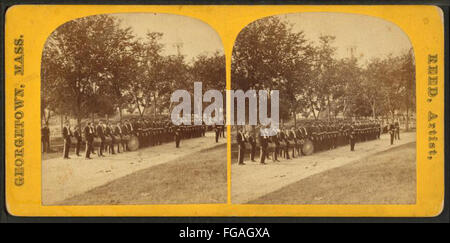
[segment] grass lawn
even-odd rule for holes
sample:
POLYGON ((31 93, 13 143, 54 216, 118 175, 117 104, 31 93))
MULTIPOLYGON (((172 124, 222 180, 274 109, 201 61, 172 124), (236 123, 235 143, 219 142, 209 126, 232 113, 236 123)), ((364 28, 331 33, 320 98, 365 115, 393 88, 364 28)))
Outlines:
POLYGON ((353 163, 308 177, 250 202, 250 204, 414 204, 416 201, 416 143, 413 142, 367 157, 353 163))
POLYGON ((135 172, 79 195, 64 200, 61 204, 68 205, 84 205, 135 204, 196 204, 219 203, 226 203, 227 197, 227 173, 226 150, 226 144, 218 146, 195 153, 182 158, 135 172))

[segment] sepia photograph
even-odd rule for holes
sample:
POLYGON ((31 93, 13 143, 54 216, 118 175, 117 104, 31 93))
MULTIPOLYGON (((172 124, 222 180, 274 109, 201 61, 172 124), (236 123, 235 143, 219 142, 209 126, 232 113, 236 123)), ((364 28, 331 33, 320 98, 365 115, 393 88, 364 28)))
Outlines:
MULTIPOLYGON (((176 90, 182 90, 189 95, 193 95, 195 83, 200 84, 204 90, 216 90, 220 93, 225 93, 225 59, 221 39, 215 30, 201 20, 172 14, 148 13, 119 13, 88 16, 67 22, 60 26, 48 37, 42 54, 41 71, 42 195, 42 205, 125 205, 148 204, 210 204, 227 203, 227 161, 226 128, 223 123, 200 122, 190 123, 198 117, 192 115, 188 122, 175 122, 171 114, 178 104, 171 96, 176 90)), ((209 102, 204 102, 199 105, 204 108, 209 102)))
MULTIPOLYGON (((241 30, 235 42, 232 53, 231 82, 232 89, 245 91, 246 107, 258 107, 258 113, 272 114, 271 123, 259 121, 255 123, 250 114, 245 114, 245 121, 232 126, 231 138, 232 148, 231 200, 233 204, 416 204, 416 100, 414 51, 407 35, 396 25, 383 19, 364 15, 341 13, 317 12, 313 13, 292 13, 267 17, 254 21, 241 30), (263 99, 255 90, 272 94, 263 99)), ((240 116, 233 110, 235 117, 240 116)), ((239 108, 232 103, 232 108, 239 108)))
MULTIPOLYGON (((24 221, 116 222, 130 221, 167 223, 183 221, 194 223, 209 222, 328 222, 373 221, 438 222, 446 219, 447 205, 445 161, 446 34, 446 8, 439 5, 366 5, 278 4, 261 1, 253 4, 181 3, 177 5, 145 4, 20 4, 14 3, 4 4, 4 121, 4 200, 3 221, 15 222, 24 221)), ((202 239, 277 238, 278 231, 268 226, 227 226, 210 228, 181 225, 167 233, 158 229, 154 232, 176 239, 202 239)))

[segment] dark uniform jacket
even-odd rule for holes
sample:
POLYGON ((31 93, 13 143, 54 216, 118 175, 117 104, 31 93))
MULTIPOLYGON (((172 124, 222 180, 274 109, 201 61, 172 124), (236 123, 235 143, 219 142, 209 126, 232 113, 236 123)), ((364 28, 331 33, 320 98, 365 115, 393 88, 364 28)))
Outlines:
POLYGON ((79 129, 77 129, 76 131, 75 129, 74 136, 78 142, 82 141, 82 135, 79 129))
POLYGON ((237 135, 237 143, 241 146, 245 146, 246 139, 242 132, 239 132, 237 135))
POLYGON ((96 129, 96 133, 97 137, 98 137, 102 140, 105 140, 105 136, 104 132, 103 127, 102 125, 98 125, 96 129))
POLYGON ((91 142, 93 141, 94 137, 94 135, 92 127, 88 126, 87 125, 84 129, 84 133, 86 141, 91 142))
POLYGON ((71 135, 72 137, 72 132, 70 131, 68 127, 64 126, 63 129, 62 135, 64 139, 70 140, 71 135))
POLYGON ((260 134, 259 137, 259 142, 261 147, 265 149, 266 147, 267 149, 269 137, 268 136, 264 136, 260 134))

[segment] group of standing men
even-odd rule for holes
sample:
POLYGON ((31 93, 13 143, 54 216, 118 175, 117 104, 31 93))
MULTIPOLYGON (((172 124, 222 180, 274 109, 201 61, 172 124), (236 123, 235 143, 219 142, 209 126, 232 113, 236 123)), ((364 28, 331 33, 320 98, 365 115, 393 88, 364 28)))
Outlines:
MULTIPOLYGON (((255 156, 259 146, 260 163, 265 164, 266 159, 272 159, 273 162, 279 162, 279 158, 289 159, 306 155, 316 152, 328 150, 336 148, 340 146, 350 145, 350 150, 353 151, 356 143, 379 139, 383 129, 381 121, 377 120, 361 120, 355 121, 343 120, 327 121, 316 120, 312 121, 304 121, 300 126, 287 128, 285 127, 271 132, 270 134, 258 131, 263 127, 245 130, 242 126, 238 128, 238 132, 236 138, 238 146, 238 164, 244 165, 244 159, 248 149, 250 160, 255 163, 255 156)), ((398 121, 389 125, 389 132, 392 126, 391 145, 392 143, 392 136, 399 137, 399 124, 398 121)))
POLYGON ((121 153, 121 148, 123 152, 128 151, 128 146, 127 144, 129 137, 133 132, 132 124, 127 121, 114 123, 107 121, 99 121, 98 123, 90 122, 81 130, 80 127, 71 128, 69 121, 66 121, 62 130, 62 136, 64 141, 63 154, 63 159, 70 159, 69 152, 74 138, 75 146, 75 154, 80 157, 81 148, 83 141, 83 136, 84 134, 85 150, 85 159, 91 159, 91 154, 96 154, 100 157, 105 157, 104 153, 108 152, 110 154, 121 153), (94 146, 97 146, 97 152, 95 152, 94 146))
MULTIPOLYGON (((63 150, 63 159, 70 159, 69 152, 74 143, 76 156, 81 156, 80 153, 84 134, 85 152, 85 159, 91 159, 91 154, 96 154, 100 157, 104 157, 105 153, 114 154, 124 152, 130 150, 128 143, 131 139, 137 139, 139 148, 151 146, 156 146, 165 143, 175 141, 176 148, 179 148, 181 140, 205 136, 206 131, 212 128, 215 133, 215 140, 218 142, 219 137, 225 137, 225 126, 219 125, 208 126, 204 124, 200 125, 174 125, 168 120, 151 121, 150 119, 144 118, 138 119, 134 118, 120 122, 100 121, 96 123, 89 121, 82 131, 79 127, 71 128, 69 121, 65 121, 62 131, 62 136, 64 141, 63 150)), ((50 131, 47 126, 42 128, 42 140, 44 149, 43 152, 49 152, 50 131)))

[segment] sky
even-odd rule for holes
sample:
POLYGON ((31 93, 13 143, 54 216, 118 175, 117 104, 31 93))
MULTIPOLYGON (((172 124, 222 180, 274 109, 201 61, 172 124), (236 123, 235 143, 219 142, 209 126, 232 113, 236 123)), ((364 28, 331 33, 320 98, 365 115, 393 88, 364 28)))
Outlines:
POLYGON ((177 54, 176 44, 182 43, 181 54, 186 56, 188 61, 192 60, 192 58, 201 54, 212 54, 217 51, 223 54, 223 46, 220 38, 216 31, 207 24, 194 18, 171 14, 151 13, 134 13, 130 14, 112 14, 122 20, 122 24, 127 27, 131 27, 136 35, 141 38, 145 38, 146 32, 160 32, 164 34, 161 41, 165 46, 163 53, 167 55, 177 54))
POLYGON ((319 39, 320 35, 331 35, 336 36, 335 45, 338 49, 336 55, 339 58, 350 56, 349 48, 356 47, 355 56, 361 56, 362 63, 364 63, 372 58, 378 57, 382 58, 390 54, 398 55, 412 47, 409 39, 405 33, 396 25, 380 18, 363 15, 342 13, 331 13, 322 12, 318 13, 299 13, 279 15, 280 18, 293 24, 293 32, 303 31, 306 38, 317 43, 319 39))
MULTIPOLYGON (((396 25, 380 18, 363 15, 342 13, 334 13, 320 12, 318 13, 296 13, 281 15, 277 15, 281 18, 293 24, 293 31, 297 32, 303 31, 307 39, 317 43, 320 35, 331 35, 336 36, 335 45, 337 49, 336 57, 340 58, 350 56, 349 48, 356 48, 355 55, 360 57, 363 64, 372 58, 378 57, 382 58, 390 54, 398 55, 411 48, 410 40, 405 33, 396 25)), ((131 27, 138 37, 144 38, 147 32, 163 32, 162 42, 165 44, 164 55, 177 54, 176 44, 182 43, 181 54, 186 55, 188 61, 200 54, 211 54, 217 51, 223 52, 223 48, 221 40, 217 33, 207 24, 194 18, 171 14, 149 13, 133 13, 129 14, 112 14, 122 20, 123 25, 131 27)))

